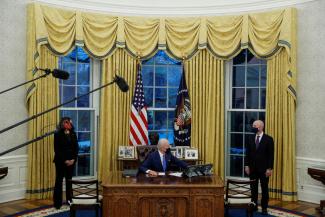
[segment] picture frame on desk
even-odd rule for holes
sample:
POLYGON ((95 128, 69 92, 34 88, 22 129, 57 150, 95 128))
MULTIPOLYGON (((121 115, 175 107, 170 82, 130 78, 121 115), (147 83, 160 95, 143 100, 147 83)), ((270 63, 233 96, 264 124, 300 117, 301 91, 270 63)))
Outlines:
POLYGON ((176 147, 176 154, 175 152, 176 155, 174 156, 180 159, 183 158, 184 154, 183 156, 183 147, 176 147))
POLYGON ((118 151, 118 158, 123 159, 125 155, 125 146, 119 146, 118 151))
POLYGON ((171 150, 171 154, 176 157, 176 150, 171 150))
POLYGON ((184 152, 185 158, 186 159, 192 159, 197 160, 198 158, 198 149, 188 148, 186 149, 185 150, 185 154, 184 152))
POLYGON ((135 147, 133 146, 124 146, 124 159, 135 159, 135 147))

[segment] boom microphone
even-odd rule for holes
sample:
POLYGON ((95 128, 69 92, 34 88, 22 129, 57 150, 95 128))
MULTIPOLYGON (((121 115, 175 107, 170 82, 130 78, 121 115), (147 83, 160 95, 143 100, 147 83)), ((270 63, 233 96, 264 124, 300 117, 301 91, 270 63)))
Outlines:
POLYGON ((58 69, 53 69, 52 74, 53 77, 61 79, 66 80, 69 78, 69 73, 66 71, 58 69))
POLYGON ((114 79, 114 83, 115 81, 121 91, 123 92, 127 92, 129 89, 129 87, 127 83, 124 79, 125 78, 119 77, 121 76, 116 75, 114 79))

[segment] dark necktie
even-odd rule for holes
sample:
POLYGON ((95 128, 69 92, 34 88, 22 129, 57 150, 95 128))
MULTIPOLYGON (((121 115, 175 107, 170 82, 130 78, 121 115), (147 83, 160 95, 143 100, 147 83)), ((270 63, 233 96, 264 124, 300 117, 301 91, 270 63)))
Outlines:
POLYGON ((163 170, 166 171, 167 166, 165 157, 165 153, 163 156, 163 162, 162 167, 163 165, 163 170))
POLYGON ((260 141, 260 139, 259 141, 260 136, 257 136, 255 141, 256 147, 256 149, 258 149, 260 141))

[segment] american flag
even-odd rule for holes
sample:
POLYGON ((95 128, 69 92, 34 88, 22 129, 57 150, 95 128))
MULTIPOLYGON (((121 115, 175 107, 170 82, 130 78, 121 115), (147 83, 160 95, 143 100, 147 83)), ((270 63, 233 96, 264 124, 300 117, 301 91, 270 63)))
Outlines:
POLYGON ((132 145, 147 145, 148 143, 148 125, 147 112, 147 108, 145 104, 143 86, 142 81, 142 77, 140 67, 138 67, 138 70, 136 83, 134 95, 132 102, 131 110, 130 123, 130 135, 129 144, 132 145))

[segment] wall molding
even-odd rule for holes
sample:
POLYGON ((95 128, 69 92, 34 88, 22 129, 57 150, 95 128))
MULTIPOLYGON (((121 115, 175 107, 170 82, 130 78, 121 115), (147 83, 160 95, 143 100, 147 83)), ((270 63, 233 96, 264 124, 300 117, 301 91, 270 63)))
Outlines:
POLYGON ((26 185, 27 167, 27 155, 12 155, 10 156, 1 157, 0 160, 0 165, 7 166, 8 168, 8 175, 4 178, 0 180, 0 203, 16 200, 25 198, 26 185))
POLYGON ((140 16, 138 15, 147 16, 194 16, 203 15, 234 14, 255 11, 266 10, 284 7, 288 7, 313 1, 319 1, 317 0, 231 0, 233 1, 225 0, 207 0, 203 1, 191 0, 180 0, 176 1, 172 0, 159 1, 145 0, 122 0, 118 1, 114 0, 34 0, 34 1, 60 7, 65 7, 84 10, 102 12, 113 14, 127 15, 140 16))
POLYGON ((325 198, 325 186, 320 182, 311 178, 307 171, 309 167, 318 168, 324 168, 325 170, 325 159, 317 159, 301 157, 296 157, 297 187, 298 195, 298 199, 304 201, 315 203, 319 204, 319 201, 325 198))

